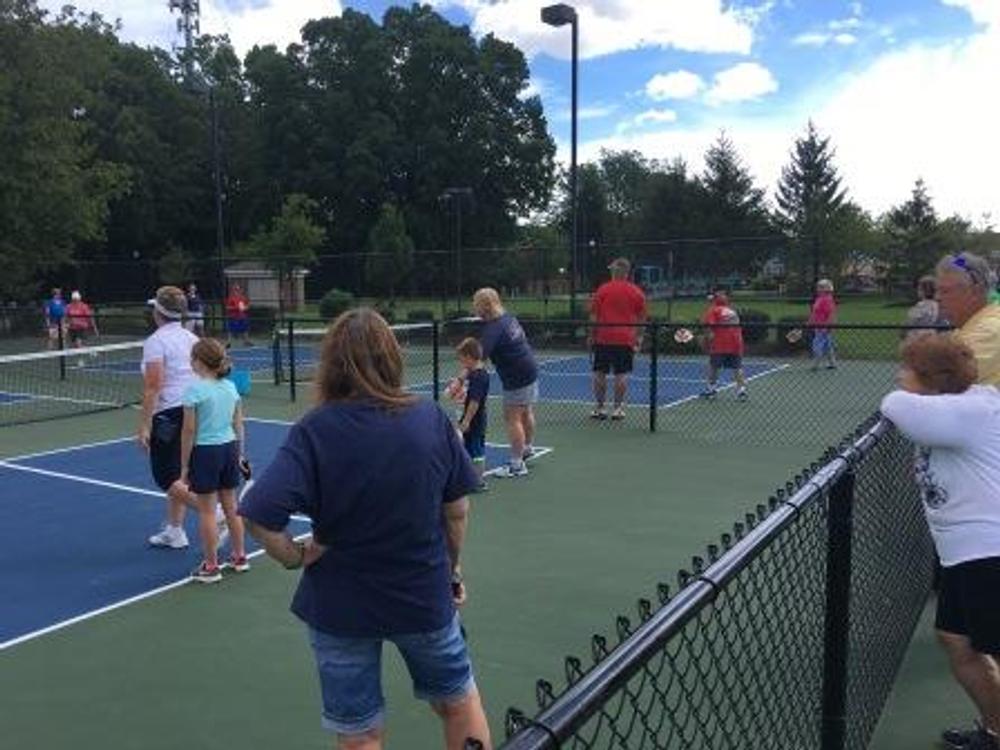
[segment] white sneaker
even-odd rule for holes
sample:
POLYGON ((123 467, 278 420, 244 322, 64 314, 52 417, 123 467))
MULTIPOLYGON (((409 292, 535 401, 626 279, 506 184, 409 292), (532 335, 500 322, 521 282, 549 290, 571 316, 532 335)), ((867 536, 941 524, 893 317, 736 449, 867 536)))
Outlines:
POLYGON ((188 547, 189 543, 188 538, 185 531, 182 527, 165 525, 161 531, 149 537, 148 540, 149 544, 156 547, 166 547, 174 549, 182 549, 188 547))
POLYGON ((616 407, 611 414, 611 419, 614 421, 619 421, 624 420, 626 416, 625 411, 623 407, 616 407))
POLYGON ((506 478, 513 478, 528 475, 528 470, 526 464, 522 461, 517 463, 511 462, 499 468, 496 474, 497 477, 506 478))

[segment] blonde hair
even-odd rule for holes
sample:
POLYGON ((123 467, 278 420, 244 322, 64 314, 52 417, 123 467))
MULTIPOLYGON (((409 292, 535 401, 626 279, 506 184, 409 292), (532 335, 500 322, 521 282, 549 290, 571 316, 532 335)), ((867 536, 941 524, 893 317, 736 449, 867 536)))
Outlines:
POLYGON ((217 378, 221 378, 229 374, 231 367, 231 362, 228 356, 224 345, 219 340, 212 338, 201 338, 192 346, 191 355, 192 361, 198 361, 217 378))
POLYGON ((319 366, 316 374, 317 397, 320 403, 370 399, 387 408, 400 408, 413 404, 416 397, 403 391, 403 356, 398 341, 384 318, 371 308, 356 308, 343 313, 330 326, 322 341, 319 366))
POLYGON ((500 299, 498 292, 493 288, 485 287, 476 291, 473 296, 473 307, 477 315, 484 318, 493 319, 501 316, 505 311, 500 299))

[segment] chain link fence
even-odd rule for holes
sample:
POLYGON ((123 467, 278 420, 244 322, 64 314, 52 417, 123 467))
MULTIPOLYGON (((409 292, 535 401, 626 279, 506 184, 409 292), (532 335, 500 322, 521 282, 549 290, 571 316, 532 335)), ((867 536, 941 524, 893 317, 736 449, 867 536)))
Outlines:
POLYGON ((932 547, 910 472, 912 448, 883 420, 871 422, 848 443, 834 449, 749 514, 677 576, 677 592, 661 583, 655 602, 640 598, 635 616, 618 616, 613 637, 594 635, 590 659, 566 657, 564 687, 543 678, 536 683, 537 713, 508 710, 506 750, 542 750, 550 748, 694 749, 755 748, 864 748, 870 739, 930 589, 933 565, 932 547))

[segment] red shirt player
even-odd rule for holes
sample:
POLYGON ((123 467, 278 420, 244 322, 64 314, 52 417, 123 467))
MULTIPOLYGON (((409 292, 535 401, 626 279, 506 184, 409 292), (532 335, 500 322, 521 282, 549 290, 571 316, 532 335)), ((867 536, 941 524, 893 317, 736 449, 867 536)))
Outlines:
POLYGON ((611 279, 597 289, 591 300, 590 318, 595 324, 592 335, 593 347, 593 389, 596 405, 591 416, 596 419, 606 419, 605 403, 608 372, 614 372, 614 408, 610 416, 614 420, 625 419, 623 404, 627 391, 627 375, 632 372, 634 364, 634 353, 640 349, 640 339, 637 326, 647 320, 648 314, 645 296, 638 286, 629 281, 630 263, 626 258, 619 258, 610 263, 611 279))
POLYGON ((78 348, 83 346, 85 337, 92 331, 96 337, 98 333, 91 307, 83 300, 80 291, 73 291, 71 295, 71 301, 66 310, 66 315, 68 322, 68 330, 71 343, 78 348))
POLYGON ((234 336, 242 336, 245 345, 249 346, 253 344, 249 339, 249 322, 248 318, 250 305, 247 297, 238 284, 234 284, 231 289, 225 301, 225 305, 227 321, 227 346, 234 336))
POLYGON ((723 291, 716 291, 711 297, 711 303, 703 317, 703 321, 706 325, 709 359, 707 388, 700 394, 704 398, 713 398, 718 394, 717 382, 719 369, 733 369, 737 388, 737 398, 742 401, 748 398, 742 362, 744 351, 744 342, 738 313, 729 306, 728 295, 723 291))

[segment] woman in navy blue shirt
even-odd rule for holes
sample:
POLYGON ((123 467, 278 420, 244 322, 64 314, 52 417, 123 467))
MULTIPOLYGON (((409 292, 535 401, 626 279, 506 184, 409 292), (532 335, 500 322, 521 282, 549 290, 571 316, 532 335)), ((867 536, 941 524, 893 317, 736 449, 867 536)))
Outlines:
POLYGON ((529 473, 524 460, 531 456, 535 427, 533 405, 538 399, 538 367, 525 332, 516 318, 506 312, 495 289, 482 287, 473 296, 473 311, 485 321, 480 336, 483 355, 492 361, 503 388, 503 411, 510 447, 510 462, 498 471, 497 476, 516 477, 529 473))
POLYGON ((337 736, 338 748, 381 749, 384 708, 380 679, 382 642, 394 642, 407 663, 417 696, 430 702, 444 722, 447 749, 460 749, 469 736, 489 747, 489 731, 455 608, 466 600, 458 562, 469 512, 466 496, 478 486, 476 473, 446 415, 432 402, 417 399, 403 390, 402 350, 382 317, 368 308, 343 313, 331 326, 323 341, 317 379, 319 405, 293 426, 275 459, 243 499, 240 512, 269 555, 290 569, 305 568, 290 609, 307 624, 318 668, 323 700, 323 725, 337 736), (292 513, 310 517, 314 534, 308 542, 296 542, 284 531, 292 513))

